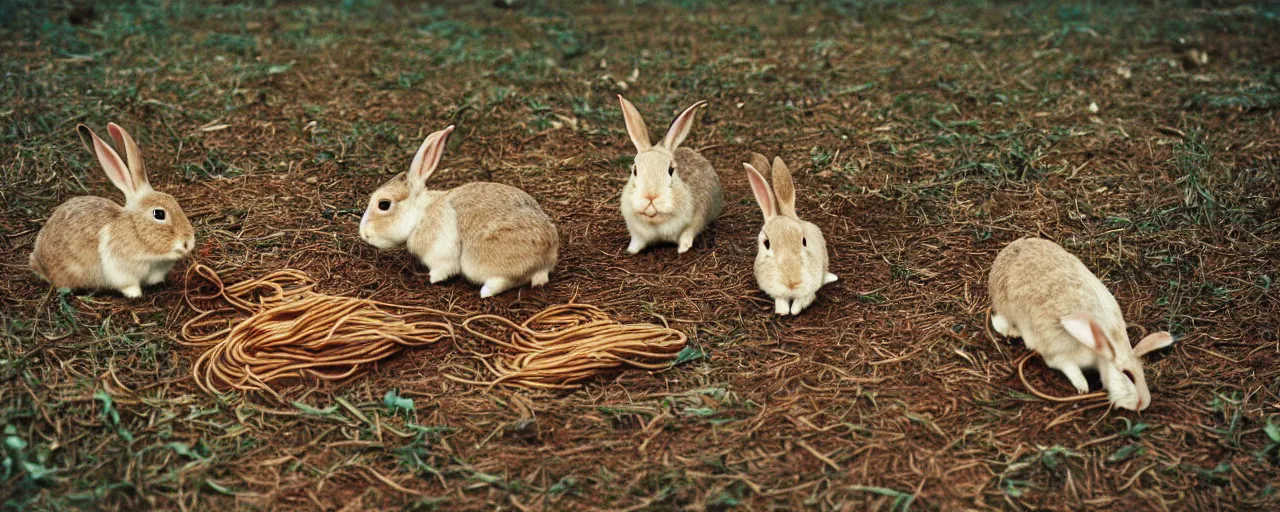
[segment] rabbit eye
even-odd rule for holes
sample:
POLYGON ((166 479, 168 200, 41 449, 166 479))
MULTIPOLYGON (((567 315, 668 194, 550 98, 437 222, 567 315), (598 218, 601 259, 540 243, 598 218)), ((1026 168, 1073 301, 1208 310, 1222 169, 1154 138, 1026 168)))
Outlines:
POLYGON ((152 211, 153 218, 158 221, 164 221, 166 218, 166 210, 159 208, 157 208, 152 211))
POLYGON ((765 249, 770 249, 770 241, 767 239, 763 240, 763 242, 765 249))
POLYGON ((632 170, 632 174, 633 176, 637 176, 638 175, 638 171, 636 166, 634 164, 631 169, 632 170))
POLYGON ((1128 379, 1131 383, 1136 383, 1136 380, 1132 372, 1128 370, 1123 370, 1123 373, 1128 379))
POLYGON ((386 199, 378 201, 378 206, 379 210, 384 211, 388 211, 391 207, 391 201, 386 199))
POLYGON ((806 247, 807 247, 807 238, 802 238, 802 245, 806 247))
POLYGON ((669 171, 669 176, 673 176, 674 174, 674 164, 671 164, 670 163, 668 173, 669 171))

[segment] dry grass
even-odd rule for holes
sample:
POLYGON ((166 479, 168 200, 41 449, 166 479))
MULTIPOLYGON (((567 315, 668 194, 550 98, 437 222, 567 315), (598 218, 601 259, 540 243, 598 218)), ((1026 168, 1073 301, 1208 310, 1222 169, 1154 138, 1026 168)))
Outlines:
MULTIPOLYGON (((60 3, 17 4, 0 41, 0 181, 0 416, 8 465, 0 485, 6 509, 564 509, 783 508, 858 509, 1057 508, 1276 509, 1280 329, 1275 281, 1280 278, 1280 84, 1277 10, 1266 5, 1114 7, 1066 3, 1017 5, 832 2, 744 8, 687 0, 624 7, 531 1, 514 10, 479 2, 450 9, 365 1, 261 8, 169 2, 87 10, 60 3), (283 404, 258 395, 206 396, 189 377, 198 350, 175 342, 191 312, 182 306, 183 272, 134 302, 114 294, 60 295, 29 274, 24 263, 42 219, 62 200, 80 194, 116 195, 72 134, 78 121, 99 127, 114 119, 138 136, 156 184, 178 197, 197 228, 199 260, 232 282, 289 267, 306 271, 323 292, 517 320, 572 298, 600 306, 622 322, 670 324, 706 354, 664 371, 625 372, 570 392, 529 392, 456 384, 443 376, 482 370, 466 351, 490 349, 471 338, 403 352, 363 377, 337 385, 310 381, 283 404), (1053 403, 1031 396, 1017 376, 1022 346, 986 335, 985 270, 1003 243, 1035 233, 1061 241, 1110 285, 1132 324, 1171 330, 1179 341, 1147 361, 1154 404, 1140 415, 1086 403, 1053 403), (355 231, 368 192, 406 165, 423 136, 452 122, 459 125, 436 180, 443 187, 482 179, 518 185, 539 199, 561 228, 563 257, 549 285, 484 301, 460 279, 435 287, 405 253, 365 247, 355 231), (628 97, 653 120, 701 98, 711 103, 689 140, 721 169, 728 203, 724 214, 685 256, 666 246, 626 257, 627 232, 615 209, 630 148, 614 98, 624 83, 628 97), (783 155, 796 174, 800 215, 825 228, 838 281, 798 318, 778 318, 750 275, 759 217, 739 164, 752 151, 783 155)), ((1032 358, 1025 377, 1045 394, 1069 395, 1066 379, 1032 358)))

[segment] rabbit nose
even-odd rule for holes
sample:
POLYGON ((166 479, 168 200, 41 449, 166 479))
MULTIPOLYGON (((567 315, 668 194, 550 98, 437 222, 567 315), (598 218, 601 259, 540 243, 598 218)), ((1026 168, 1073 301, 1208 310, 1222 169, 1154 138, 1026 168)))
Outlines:
POLYGON ((799 281, 792 281, 790 280, 786 282, 786 286, 790 289, 795 289, 802 283, 799 281))
POLYGON ((647 193, 643 196, 650 202, 652 202, 657 199, 658 195, 650 193, 647 193))

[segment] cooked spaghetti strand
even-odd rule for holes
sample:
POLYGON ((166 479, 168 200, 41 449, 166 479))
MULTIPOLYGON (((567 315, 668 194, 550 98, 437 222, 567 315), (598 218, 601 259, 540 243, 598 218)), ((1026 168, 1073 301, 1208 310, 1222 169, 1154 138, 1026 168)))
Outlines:
POLYGON ((197 263, 188 272, 188 284, 194 274, 213 284, 217 290, 213 295, 198 296, 185 289, 186 304, 198 313, 181 327, 182 339, 192 345, 209 347, 196 360, 191 371, 197 385, 210 394, 222 389, 266 392, 280 400, 281 396, 271 385, 280 380, 310 378, 328 381, 346 380, 378 361, 396 354, 405 348, 430 345, 455 334, 445 312, 429 308, 391 304, 372 300, 322 294, 314 291, 315 281, 301 271, 290 269, 274 272, 264 277, 226 285, 212 268, 197 263), (205 311, 196 306, 195 302, 219 299, 230 306, 205 311), (438 321, 427 320, 433 316, 442 319, 438 321))

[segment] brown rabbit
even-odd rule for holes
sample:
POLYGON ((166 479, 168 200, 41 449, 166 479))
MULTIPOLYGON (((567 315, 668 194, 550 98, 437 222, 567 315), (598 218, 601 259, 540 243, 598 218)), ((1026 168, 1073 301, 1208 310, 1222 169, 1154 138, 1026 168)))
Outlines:
POLYGON ((408 172, 397 175, 373 193, 360 225, 360 236, 371 245, 384 249, 405 245, 429 269, 430 283, 437 283, 460 273, 473 283, 482 285, 480 295, 485 299, 511 288, 528 284, 536 287, 547 283, 558 256, 558 232, 552 220, 532 197, 518 188, 496 183, 469 183, 444 191, 426 189, 426 183, 440 162, 448 137, 455 127, 451 126, 428 136, 414 157, 408 172))
POLYGON ((752 190, 764 216, 764 224, 758 236, 758 252, 754 267, 757 282, 761 289, 775 299, 775 310, 778 315, 798 314, 815 301, 817 292, 823 286, 837 281, 838 277, 828 271, 828 256, 823 234, 817 226, 799 218, 795 208, 796 192, 790 171, 780 157, 776 157, 771 167, 766 157, 758 153, 752 153, 750 163, 744 163, 752 190), (765 171, 772 174, 772 188, 764 176, 765 171))
POLYGON ((1048 366, 1062 371, 1081 394, 1089 390, 1081 368, 1096 368, 1112 402, 1118 407, 1131 410, 1143 410, 1152 403, 1140 358, 1148 353, 1170 345, 1174 340, 1168 332, 1156 332, 1148 335, 1135 346, 1131 347, 1122 313, 1115 299, 1102 282, 1077 258, 1055 243, 1037 238, 1023 238, 1009 244, 997 256, 990 272, 989 285, 992 304, 992 327, 1003 335, 1022 338, 1027 348, 1041 354, 1048 366))
POLYGON ((689 107, 675 119, 663 140, 657 145, 651 144, 646 126, 639 112, 631 102, 618 95, 627 130, 637 152, 621 196, 621 212, 632 238, 626 252, 633 255, 656 242, 677 242, 677 253, 685 253, 691 248, 697 235, 719 216, 723 202, 723 191, 718 175, 709 161, 698 152, 680 146, 690 132, 697 112, 706 102, 700 101, 689 107))
POLYGON ((96 156, 113 184, 125 194, 124 207, 102 197, 83 196, 70 199, 57 208, 37 236, 30 260, 31 268, 54 286, 76 289, 115 289, 130 298, 141 297, 142 287, 163 282, 173 266, 193 250, 195 243, 193 228, 174 197, 151 188, 140 151, 128 132, 111 122, 108 129, 117 146, 125 149, 128 159, 128 166, 115 151, 83 124, 77 127, 81 140, 96 156))

